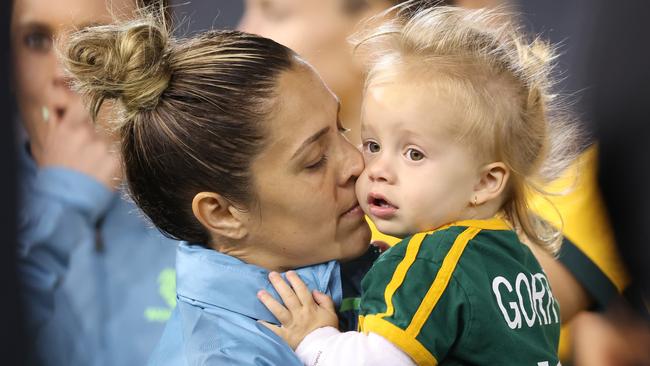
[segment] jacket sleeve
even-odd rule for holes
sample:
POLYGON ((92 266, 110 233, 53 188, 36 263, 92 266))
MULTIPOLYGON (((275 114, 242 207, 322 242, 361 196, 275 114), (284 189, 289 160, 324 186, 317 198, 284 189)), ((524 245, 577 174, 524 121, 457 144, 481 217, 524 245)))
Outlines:
POLYGON ((365 334, 356 332, 349 332, 341 333, 333 327, 324 327, 316 330, 309 334, 300 344, 296 350, 298 356, 304 365, 312 366, 347 365, 379 365, 410 366, 415 364, 407 354, 386 339, 374 333, 365 334))
POLYGON ((114 194, 97 181, 86 175, 66 168, 51 167, 40 169, 33 180, 25 184, 22 204, 19 214, 19 235, 18 260, 23 292, 27 312, 28 330, 31 334, 50 319, 54 311, 54 300, 56 291, 66 275, 71 254, 78 245, 85 242, 94 242, 96 224, 109 207, 114 194))

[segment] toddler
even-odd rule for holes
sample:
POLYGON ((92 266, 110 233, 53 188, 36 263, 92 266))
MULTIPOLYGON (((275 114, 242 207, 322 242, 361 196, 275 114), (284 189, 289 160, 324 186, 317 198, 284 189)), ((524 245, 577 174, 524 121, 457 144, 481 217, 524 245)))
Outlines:
POLYGON ((287 274, 291 288, 274 272, 270 278, 284 302, 283 306, 263 290, 257 295, 276 316, 283 326, 266 325, 292 345, 306 365, 413 365, 477 365, 558 366, 557 349, 560 325, 559 309, 544 271, 522 239, 556 254, 560 240, 559 234, 529 213, 526 197, 542 183, 554 178, 574 156, 574 126, 557 112, 549 88, 549 70, 553 55, 550 46, 539 40, 527 42, 517 28, 493 11, 430 6, 417 8, 411 3, 391 9, 397 13, 394 19, 362 34, 360 47, 371 50, 371 65, 365 92, 361 131, 365 168, 355 187, 361 207, 381 232, 405 239, 381 255, 363 280, 358 332, 339 333, 331 300, 321 293, 310 293, 293 272, 287 274))

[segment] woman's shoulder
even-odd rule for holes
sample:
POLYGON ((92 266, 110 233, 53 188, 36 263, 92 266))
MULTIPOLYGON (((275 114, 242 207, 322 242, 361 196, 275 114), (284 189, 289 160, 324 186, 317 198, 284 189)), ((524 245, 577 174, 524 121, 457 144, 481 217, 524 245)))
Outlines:
POLYGON ((225 364, 250 365, 301 365, 299 361, 289 346, 274 334, 261 325, 254 319, 228 310, 208 307, 203 307, 179 301, 167 325, 160 342, 149 363, 152 366, 218 365, 225 364))

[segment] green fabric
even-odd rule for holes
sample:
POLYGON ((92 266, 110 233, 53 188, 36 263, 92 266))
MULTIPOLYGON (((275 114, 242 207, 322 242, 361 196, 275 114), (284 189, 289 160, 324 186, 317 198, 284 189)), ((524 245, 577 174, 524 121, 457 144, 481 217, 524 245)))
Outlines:
POLYGON ((558 259, 578 280, 583 285, 594 300, 594 306, 593 310, 601 311, 605 311, 608 305, 612 300, 617 298, 619 294, 614 284, 590 258, 572 242, 568 239, 564 237, 558 259))
POLYGON ((339 312, 352 311, 358 311, 360 306, 360 299, 359 297, 355 297, 353 298, 344 298, 339 309, 339 312))
MULTIPOLYGON (((545 365, 554 366, 559 363, 557 352, 560 328, 559 307, 552 295, 544 272, 528 248, 519 242, 513 231, 481 230, 466 246, 444 291, 414 340, 423 346, 443 365, 545 365)), ((393 295, 394 314, 383 319, 403 330, 407 329, 440 270, 442 264, 457 238, 468 227, 454 226, 426 236, 402 284, 393 295)), ((360 315, 365 316, 386 312, 385 289, 406 253, 409 236, 382 255, 368 273, 362 282, 363 294, 360 306, 360 315)), ((366 331, 383 332, 365 328, 366 331)))

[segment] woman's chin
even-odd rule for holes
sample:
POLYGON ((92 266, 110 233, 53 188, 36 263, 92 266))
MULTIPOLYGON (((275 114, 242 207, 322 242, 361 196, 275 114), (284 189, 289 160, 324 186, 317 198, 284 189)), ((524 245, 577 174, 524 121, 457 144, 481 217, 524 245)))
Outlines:
POLYGON ((371 237, 371 233, 370 229, 368 225, 364 220, 363 224, 351 235, 347 238, 347 242, 343 244, 342 251, 341 249, 342 255, 338 260, 342 261, 346 261, 355 259, 363 255, 367 251, 370 244, 371 237))

